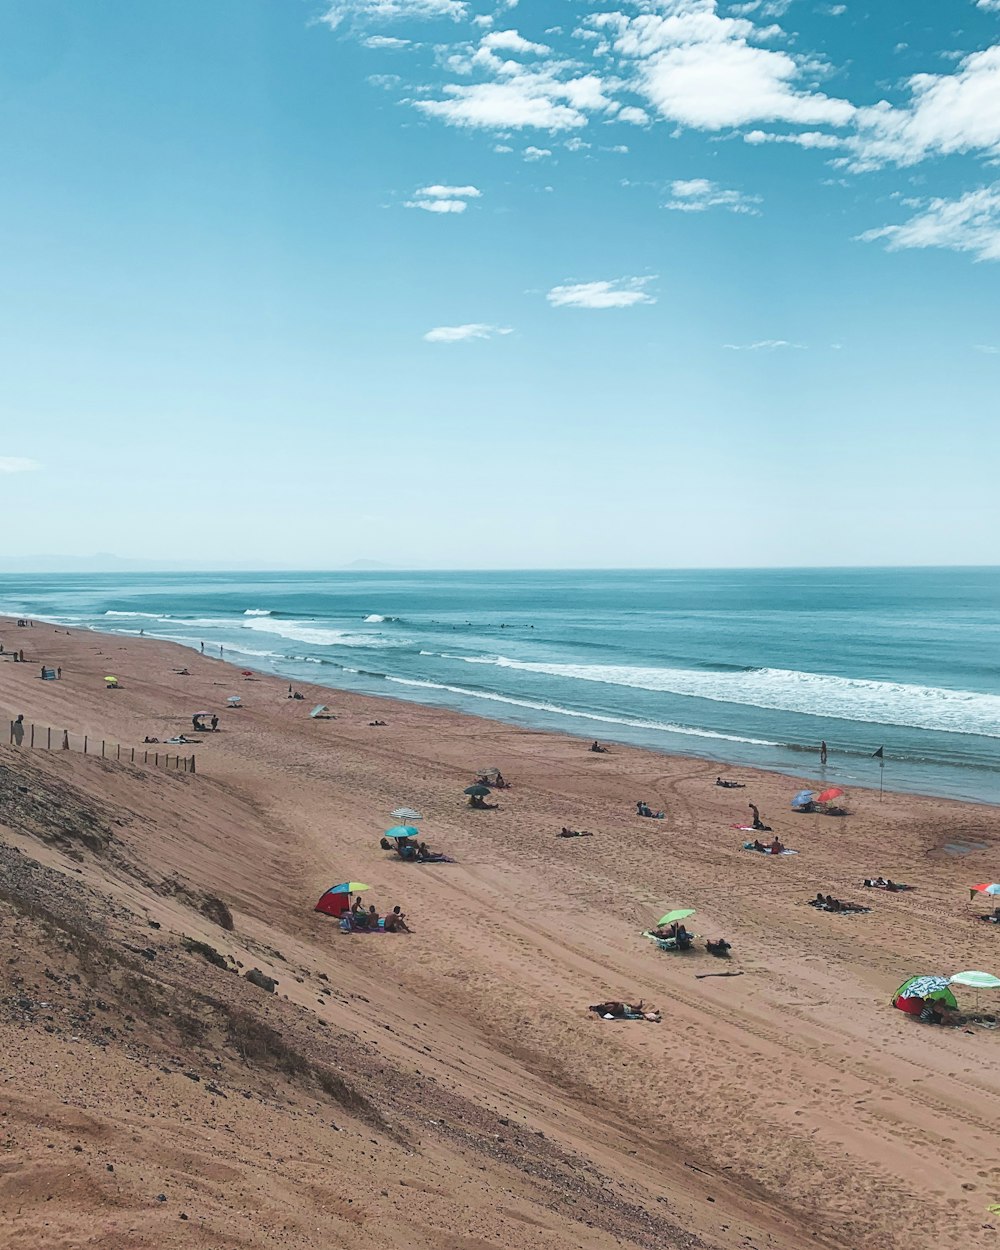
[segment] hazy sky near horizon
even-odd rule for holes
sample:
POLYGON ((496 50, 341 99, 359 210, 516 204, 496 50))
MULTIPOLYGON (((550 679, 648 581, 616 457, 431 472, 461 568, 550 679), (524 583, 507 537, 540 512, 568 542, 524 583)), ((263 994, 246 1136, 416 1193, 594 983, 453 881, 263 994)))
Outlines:
POLYGON ((0 499, 17 551, 300 568, 338 566, 363 557, 402 567, 639 567, 995 563, 1000 521, 1000 0, 817 3, 808 0, 154 0, 0 0, 2 306, 0 312, 0 499))

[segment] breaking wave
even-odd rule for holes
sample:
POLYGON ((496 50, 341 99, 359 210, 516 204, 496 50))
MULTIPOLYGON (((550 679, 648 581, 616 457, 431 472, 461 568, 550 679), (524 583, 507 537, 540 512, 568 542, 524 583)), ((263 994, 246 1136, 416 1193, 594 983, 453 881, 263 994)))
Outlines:
POLYGON ((388 640, 377 634, 364 634, 328 627, 319 626, 312 622, 300 621, 276 621, 272 618, 244 620, 242 629, 256 630, 295 641, 318 646, 337 646, 381 649, 408 645, 405 639, 388 640))
POLYGON ((465 696, 588 721, 620 725, 710 739, 714 739, 763 746, 779 746, 778 742, 706 730, 670 723, 587 712, 563 707, 552 703, 517 698, 424 680, 387 676, 387 681, 406 686, 439 690, 465 696))
POLYGON ((954 733, 1000 737, 1000 695, 772 668, 713 671, 632 666, 531 662, 499 657, 463 657, 466 663, 483 664, 566 679, 614 685, 695 698, 815 716, 954 733))

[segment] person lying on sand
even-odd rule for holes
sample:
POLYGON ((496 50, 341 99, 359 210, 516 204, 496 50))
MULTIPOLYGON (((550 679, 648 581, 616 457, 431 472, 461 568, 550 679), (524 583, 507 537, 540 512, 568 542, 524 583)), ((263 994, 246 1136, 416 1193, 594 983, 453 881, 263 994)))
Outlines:
POLYGON ((156 737, 146 736, 143 740, 143 744, 158 744, 160 740, 156 737))
POLYGON ((729 952, 732 948, 730 943, 724 938, 713 939, 706 939, 706 950, 708 953, 718 957, 728 957, 729 952))
POLYGON ((985 914, 978 916, 979 920, 997 924, 1000 924, 1000 908, 996 908, 992 913, 985 914))
POLYGON ((914 887, 901 883, 896 883, 889 879, 881 876, 876 878, 864 879, 864 886, 868 888, 873 888, 893 892, 912 890, 914 887))
POLYGON ((578 831, 563 827, 557 836, 562 838, 583 837, 593 836, 593 834, 588 831, 578 831))
POLYGON ((383 720, 375 720, 369 723, 369 727, 384 727, 388 724, 383 720))
POLYGON ((656 1009, 647 1007, 642 999, 636 1004, 619 1001, 609 1001, 590 1006, 589 1010, 594 1012, 603 1018, 622 1019, 626 1018, 648 1020, 652 1022, 661 1022, 661 1013, 656 1009))
POLYGON ((731 789, 740 788, 745 788, 745 783, 741 783, 731 780, 721 778, 718 775, 714 784, 718 787, 731 789))

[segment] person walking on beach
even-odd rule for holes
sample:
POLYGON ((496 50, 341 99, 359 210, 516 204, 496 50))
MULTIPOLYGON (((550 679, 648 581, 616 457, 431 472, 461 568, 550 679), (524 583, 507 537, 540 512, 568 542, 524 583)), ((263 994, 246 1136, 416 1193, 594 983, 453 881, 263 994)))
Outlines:
POLYGON ((820 746, 820 753, 819 751, 821 765, 825 766, 827 762, 828 753, 826 741, 822 740, 820 746))
POLYGON ((23 714, 19 714, 16 718, 12 725, 12 739, 15 746, 19 747, 23 744, 24 733, 23 714))
POLYGON ((215 732, 218 730, 219 718, 218 716, 213 714, 210 721, 212 731, 215 732))

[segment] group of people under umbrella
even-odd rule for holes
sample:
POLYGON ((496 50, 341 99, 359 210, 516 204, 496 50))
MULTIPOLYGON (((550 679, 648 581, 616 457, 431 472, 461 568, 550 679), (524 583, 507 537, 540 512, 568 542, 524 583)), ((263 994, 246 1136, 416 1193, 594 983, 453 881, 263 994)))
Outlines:
MULTIPOLYGON (((979 991, 1000 988, 1000 978, 982 971, 970 970, 957 973, 950 977, 935 975, 913 976, 903 983, 892 997, 892 1005, 900 1011, 918 1018, 923 1022, 950 1025, 965 1023, 964 1018, 959 1013, 959 1006, 952 988, 953 985, 974 989, 976 996, 976 1011, 979 1012, 979 991)), ((987 1017, 984 1023, 993 1023, 993 1017, 987 1017)))

